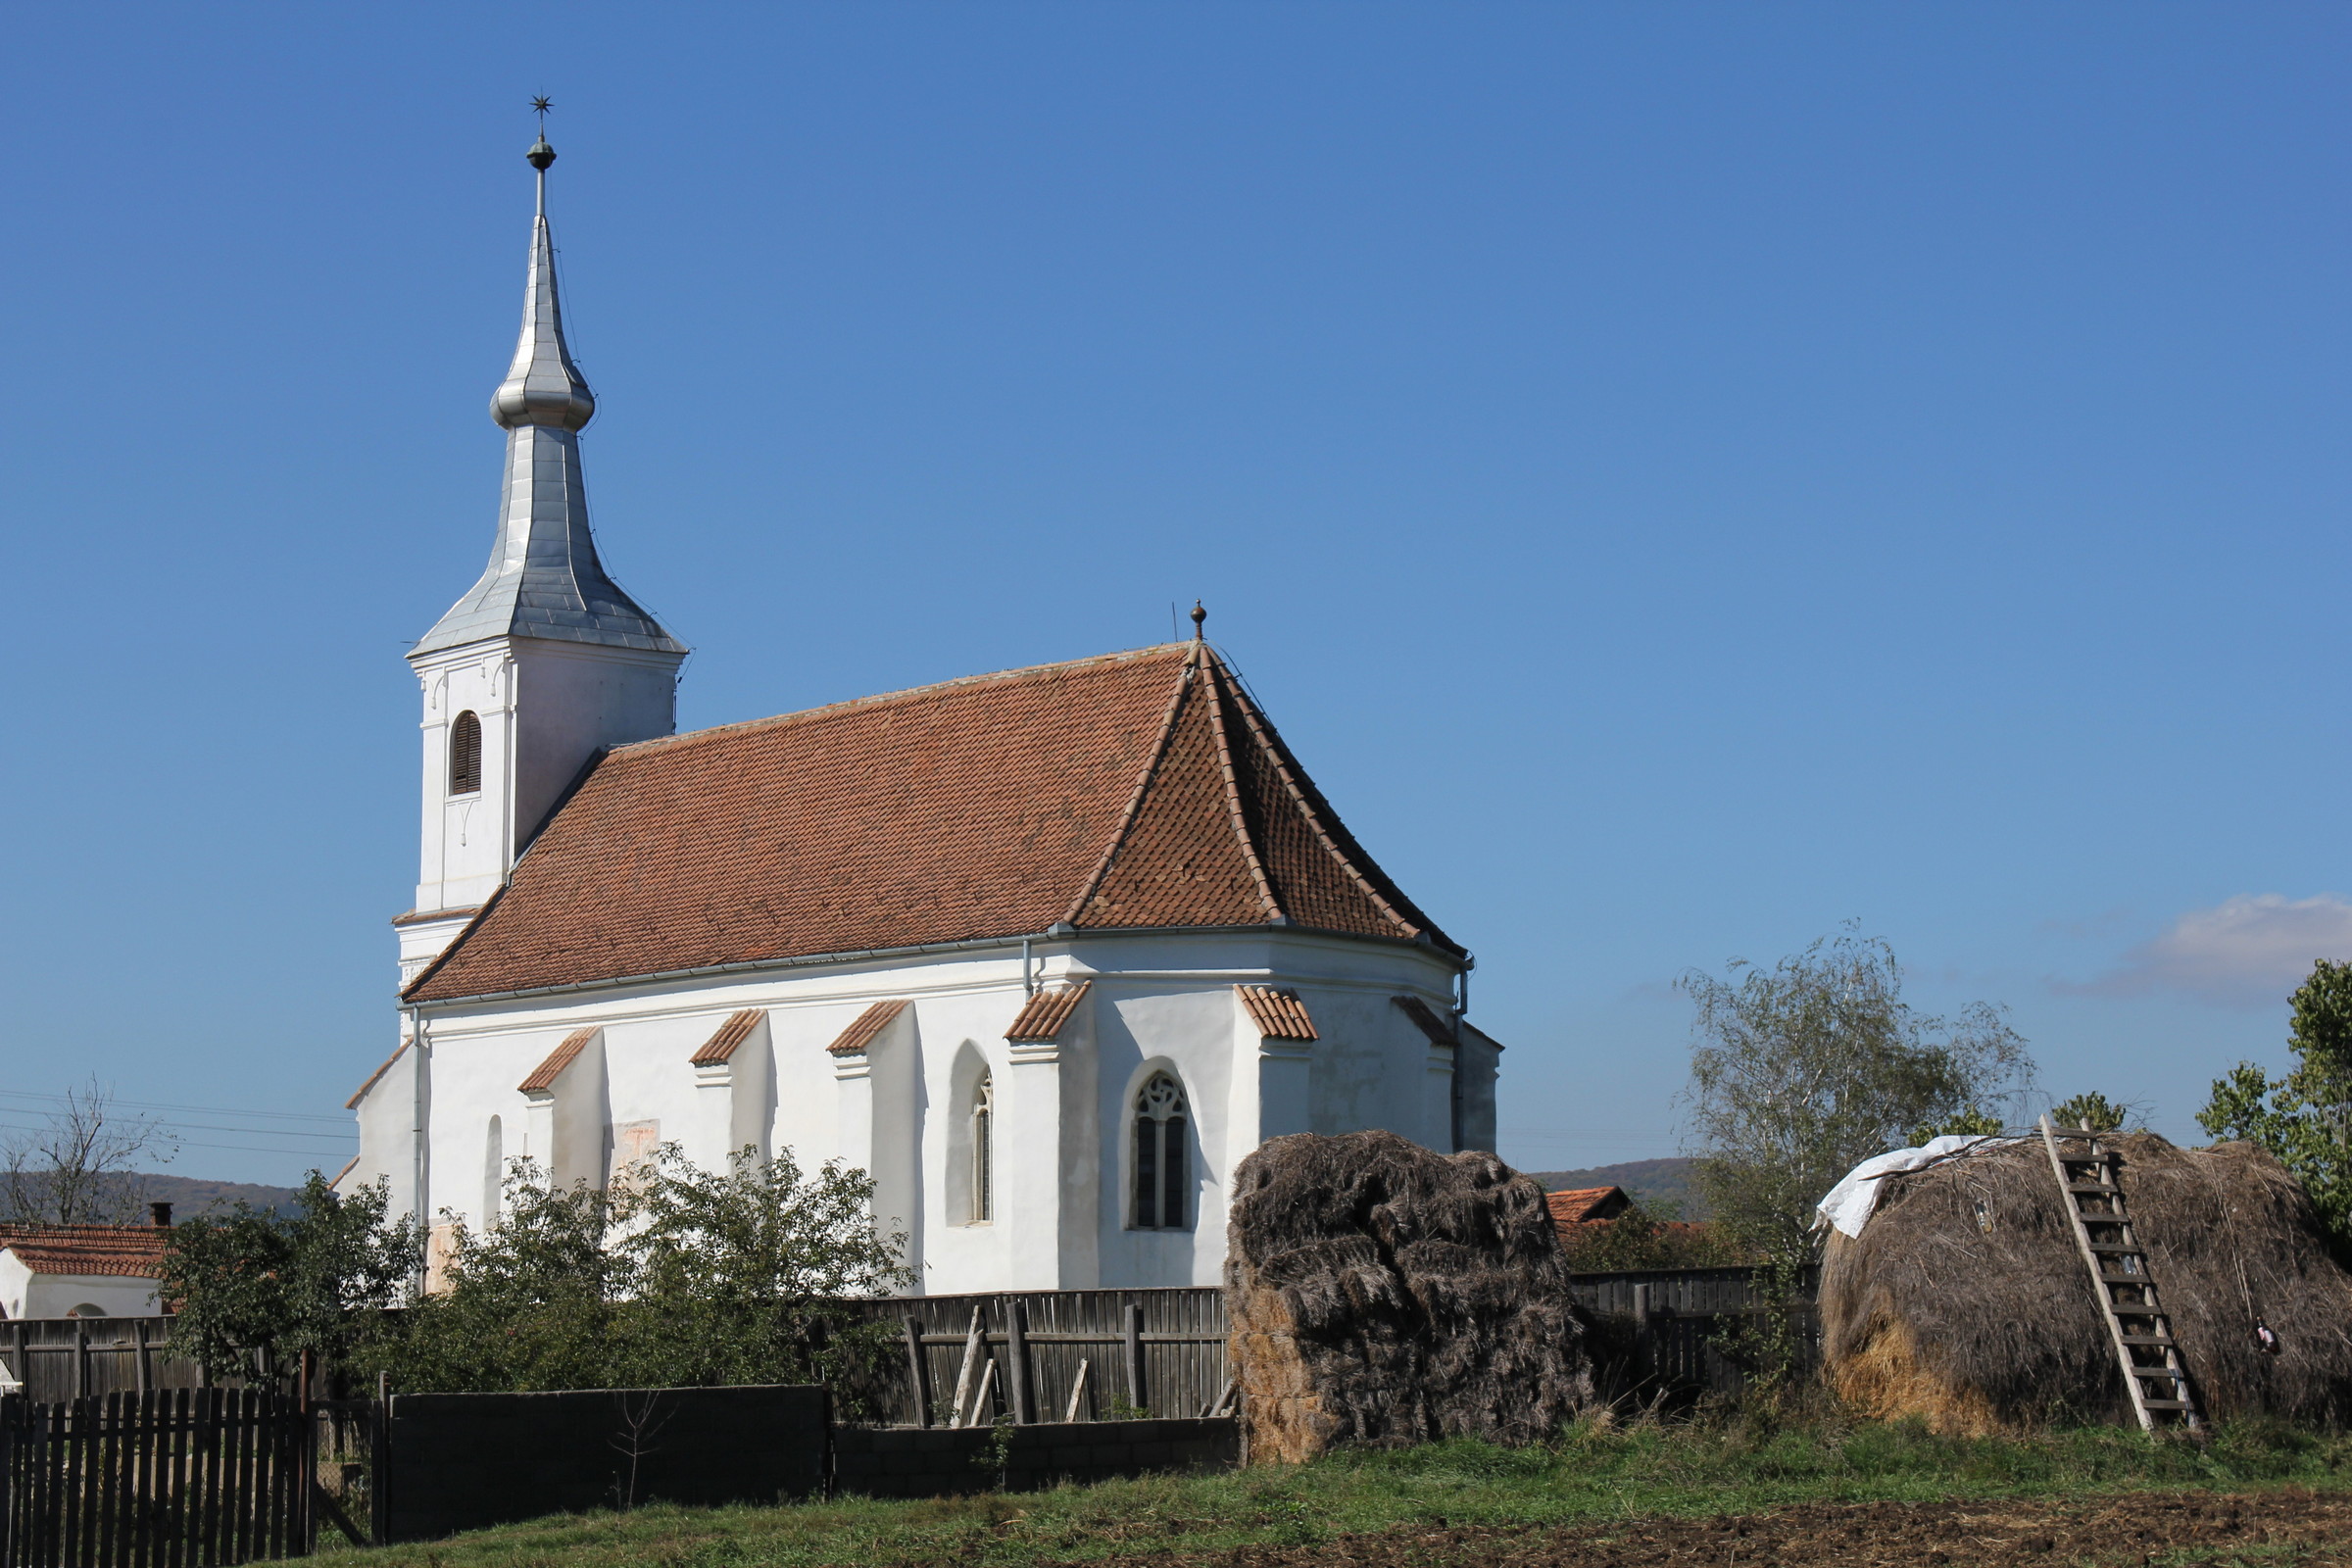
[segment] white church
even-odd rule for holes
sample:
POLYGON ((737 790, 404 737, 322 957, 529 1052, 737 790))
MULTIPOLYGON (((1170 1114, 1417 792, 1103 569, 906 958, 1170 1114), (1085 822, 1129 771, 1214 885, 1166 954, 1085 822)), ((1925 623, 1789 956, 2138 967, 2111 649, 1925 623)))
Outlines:
POLYGON ((666 1142, 711 1169, 745 1147, 868 1170, 884 1229, 905 1234, 919 1293, 1205 1285, 1220 1279, 1232 1171, 1263 1139, 1384 1128, 1443 1151, 1493 1148, 1498 1045, 1462 1019, 1470 955, 1431 923, 1356 843, 1197 624, 1194 640, 968 678, 677 735, 674 688, 687 649, 605 574, 590 529, 578 440, 596 406, 564 344, 545 202, 550 146, 531 148, 539 185, 520 341, 490 414, 509 434, 501 520, 485 572, 407 656, 421 684, 421 858, 414 908, 400 916, 401 1047, 354 1096, 362 1146, 341 1186, 388 1180, 396 1211, 479 1226, 496 1216, 507 1162, 527 1155, 563 1182, 599 1184, 666 1142))

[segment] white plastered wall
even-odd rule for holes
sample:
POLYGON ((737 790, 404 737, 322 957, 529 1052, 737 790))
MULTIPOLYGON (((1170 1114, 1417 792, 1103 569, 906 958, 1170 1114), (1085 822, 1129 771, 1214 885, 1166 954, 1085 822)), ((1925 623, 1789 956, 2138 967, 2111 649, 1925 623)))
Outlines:
MULTIPOLYGON (((552 1126, 518 1139, 529 1106, 515 1087, 575 1027, 598 1026, 599 1089, 569 1102, 595 1113, 576 1133, 599 1148, 594 1180, 614 1125, 653 1123, 706 1166, 718 1160, 712 1094, 688 1058, 740 1007, 766 1015, 731 1064, 727 1123, 739 1129, 745 1104, 763 1105, 769 1151, 790 1150, 806 1169, 839 1157, 876 1175, 876 1211, 908 1233, 923 1292, 1215 1284, 1221 1272, 1230 1170, 1266 1136, 1385 1127, 1443 1151, 1452 1148, 1452 1051, 1436 1052, 1391 998, 1415 994, 1443 1014, 1455 965, 1428 948, 1285 932, 1077 937, 1034 944, 1033 984, 1094 984, 1056 1041, 1015 1049, 1003 1036, 1025 1000, 1019 946, 822 965, 426 1008, 429 1056, 427 1203, 478 1217, 488 1118, 500 1116, 508 1150, 546 1162, 552 1126), (1146 1076, 1162 1066, 1183 1083, 1191 1109, 1193 1227, 1163 1234, 1129 1227, 1131 1102, 1146 1076), (954 1194, 960 1063, 985 1065, 996 1087, 998 1162, 994 1218, 974 1226, 954 1194), (1244 982, 1298 990, 1322 1037, 1305 1048, 1261 1039, 1232 991, 1244 982), (896 997, 911 1003, 854 1064, 825 1050, 871 1003, 896 997), (744 1097, 738 1071, 765 1071, 767 1090, 744 1097)), ((396 1064, 361 1106, 364 1156, 353 1175, 389 1171, 397 1209, 412 1190, 402 1162, 413 1078, 396 1064)), ((1476 1049, 1464 1053, 1471 1102, 1477 1104, 1476 1049)), ((1492 1129, 1491 1068, 1483 1117, 1492 1129)))
POLYGON ((10 1320, 66 1317, 85 1305, 97 1307, 102 1316, 154 1316, 159 1310, 157 1282, 150 1278, 108 1275, 76 1275, 34 1272, 10 1250, 0 1250, 0 1307, 10 1320))

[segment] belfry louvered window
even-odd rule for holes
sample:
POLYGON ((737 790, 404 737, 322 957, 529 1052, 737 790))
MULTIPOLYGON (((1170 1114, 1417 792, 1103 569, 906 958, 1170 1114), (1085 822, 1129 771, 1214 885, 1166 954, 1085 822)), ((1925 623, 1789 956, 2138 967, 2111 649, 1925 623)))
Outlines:
POLYGON ((1134 1176, 1133 1226, 1140 1229, 1181 1230, 1188 1227, 1189 1159, 1187 1150, 1187 1107, 1184 1093, 1174 1077, 1158 1072, 1145 1084, 1136 1101, 1134 1114, 1134 1176))
POLYGON ((481 788, 481 724, 475 712, 466 710, 458 714, 451 727, 450 741, 449 793, 454 796, 477 793, 481 788))

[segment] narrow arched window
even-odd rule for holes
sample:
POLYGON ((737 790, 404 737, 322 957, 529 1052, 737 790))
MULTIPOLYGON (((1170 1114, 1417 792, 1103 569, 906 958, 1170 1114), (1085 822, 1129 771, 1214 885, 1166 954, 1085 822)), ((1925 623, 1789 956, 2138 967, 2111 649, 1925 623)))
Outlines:
POLYGON ((454 796, 477 793, 481 788, 481 724, 475 712, 466 710, 458 714, 451 727, 450 740, 449 793, 454 796))
POLYGON ((495 1226, 500 1220, 505 1173, 505 1154, 502 1117, 493 1114, 487 1125, 482 1210, 482 1224, 485 1229, 495 1226))
POLYGON ((975 1084, 970 1110, 970 1223, 985 1223, 993 1220, 993 1079, 984 1071, 975 1084))
POLYGON ((1187 1106, 1183 1091, 1172 1075, 1157 1073, 1146 1083, 1137 1098, 1134 1114, 1134 1183, 1133 1223, 1136 1228, 1181 1230, 1188 1226, 1189 1163, 1187 1150, 1187 1106))

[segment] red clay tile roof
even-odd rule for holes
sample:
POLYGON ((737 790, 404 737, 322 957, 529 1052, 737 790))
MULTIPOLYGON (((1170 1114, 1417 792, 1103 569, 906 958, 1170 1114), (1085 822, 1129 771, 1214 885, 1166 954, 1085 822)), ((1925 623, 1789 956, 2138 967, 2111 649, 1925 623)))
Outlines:
POLYGON ((863 1011, 827 1049, 830 1054, 841 1056, 864 1054, 874 1039, 909 1004, 906 999, 877 1002, 863 1011))
POLYGON ((1609 1220, 1624 1212, 1631 1200, 1621 1188, 1610 1187, 1554 1192, 1546 1195, 1546 1203, 1555 1224, 1564 1231, 1573 1226, 1609 1220))
POLYGON ((1049 1041, 1056 1038, 1091 986, 1091 980, 1081 982, 1075 987, 1040 990, 1031 996, 1004 1034, 1008 1041, 1049 1041))
POLYGON ((368 1093, 399 1059, 408 1048, 408 1042, 404 1040, 391 1055, 370 1075, 347 1102, 345 1109, 356 1109, 368 1093))
POLYGON ((1392 999, 1394 1004, 1403 1011, 1422 1031, 1432 1045, 1451 1049, 1456 1043, 1450 1023, 1440 1016, 1419 997, 1397 996, 1392 999))
POLYGON ((1264 1038, 1312 1042, 1320 1038, 1296 991, 1245 983, 1234 988, 1264 1038))
POLYGON ((518 1091, 527 1093, 552 1091, 559 1077, 577 1057, 599 1031, 596 1025, 576 1030, 566 1036, 543 1062, 517 1086, 518 1091))
POLYGON ((505 888, 404 995, 428 1002, 799 957, 1021 936, 1063 922, 1082 928, 1295 925, 1342 933, 1430 942, 1458 954, 1354 842, 1219 658, 1202 644, 1177 644, 969 679, 614 749, 604 757, 541 832, 505 888))
POLYGON ((719 1064, 727 1062, 736 1049, 745 1041, 764 1016, 763 1009, 743 1009, 730 1015, 715 1034, 690 1057, 690 1065, 719 1064))
POLYGON ((35 1274, 132 1277, 156 1277, 171 1231, 169 1227, 81 1225, 66 1226, 0 1224, 0 1249, 12 1252, 35 1274))

